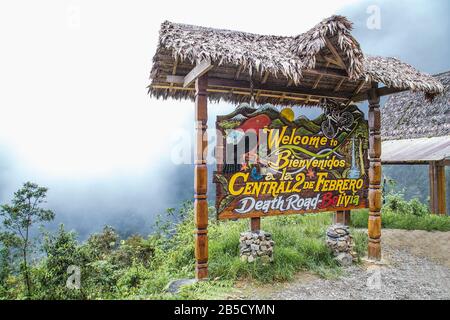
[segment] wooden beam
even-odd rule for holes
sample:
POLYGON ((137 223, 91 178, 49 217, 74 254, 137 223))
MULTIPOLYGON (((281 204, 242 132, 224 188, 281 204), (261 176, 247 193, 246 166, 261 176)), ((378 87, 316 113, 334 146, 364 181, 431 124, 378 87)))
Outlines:
MULTIPOLYGON (((334 92, 327 90, 316 89, 312 89, 307 87, 299 86, 293 86, 291 87, 270 85, 255 83, 254 86, 254 90, 268 91, 280 93, 292 94, 309 95, 319 97, 325 97, 339 99, 350 99, 352 95, 348 93, 334 92)), ((250 85, 249 81, 214 78, 209 78, 209 86, 227 87, 243 89, 249 89, 250 85)))
MULTIPOLYGON (((242 91, 238 89, 234 88, 208 88, 207 91, 209 93, 222 93, 233 94, 237 95, 250 96, 250 91, 242 91)), ((273 92, 271 93, 260 93, 260 97, 265 97, 281 99, 282 98, 288 100, 300 101, 304 101, 308 98, 305 97, 289 95, 286 93, 277 94, 273 92)), ((159 89, 169 89, 172 88, 168 85, 152 85, 152 88, 159 89)), ((190 87, 189 88, 177 87, 173 87, 174 90, 187 91, 195 91, 195 89, 190 87)), ((311 101, 319 103, 321 101, 318 99, 311 99, 311 101)), ((335 99, 348 100, 344 98, 335 97, 335 99)))
MULTIPOLYGON (((174 64, 172 70, 172 75, 176 75, 176 72, 178 64, 178 58, 176 58, 174 62, 174 64)), ((172 81, 170 84, 171 88, 173 85, 172 81)))
POLYGON ((167 75, 166 78, 166 82, 176 84, 183 84, 184 82, 184 76, 174 75, 167 75))
MULTIPOLYGON (((313 89, 316 89, 319 84, 321 80, 324 75, 325 74, 320 73, 322 74, 319 74, 319 75, 314 85, 313 84, 313 89)), ((328 68, 330 63, 328 62, 327 61, 326 68, 328 68)))
POLYGON ((438 164, 437 167, 437 186, 438 208, 438 214, 443 215, 447 215, 446 200, 446 179, 445 166, 438 164))
POLYGON ((429 205, 430 211, 431 213, 436 214, 438 210, 437 209, 438 205, 437 204, 437 177, 436 162, 434 161, 429 163, 429 193, 430 201, 429 205))
POLYGON ((323 56, 323 59, 327 62, 335 65, 338 66, 342 67, 337 60, 332 58, 328 56, 323 56))
POLYGON ((340 88, 345 80, 345 78, 342 78, 335 88, 334 87, 334 92, 338 92, 340 89, 340 88))
POLYGON ((189 86, 197 79, 208 72, 213 66, 210 61, 206 60, 203 60, 192 69, 184 78, 184 80, 183 87, 187 87, 189 86))
POLYGON ((242 72, 243 67, 244 66, 240 65, 237 70, 235 74, 234 78, 236 81, 239 77, 241 72, 242 72))
POLYGON ((348 78, 348 75, 346 71, 341 69, 332 68, 326 67, 319 67, 312 69, 306 69, 301 71, 304 73, 318 75, 333 77, 344 78, 348 78))
POLYGON ((381 221, 382 191, 381 183, 382 175, 381 152, 381 123, 380 102, 380 98, 377 94, 375 83, 373 87, 369 92, 368 98, 369 102, 369 112, 368 116, 369 130, 369 159, 370 163, 369 172, 369 188, 368 197, 369 209, 368 232, 368 258, 374 260, 381 260, 381 221))
POLYGON ((430 194, 430 211, 435 214, 445 215, 447 214, 446 201, 446 188, 445 163, 433 161, 434 162, 430 162, 429 168, 430 194))
POLYGON ((353 94, 354 96, 358 95, 358 94, 364 86, 367 83, 365 82, 367 81, 364 80, 360 81, 360 82, 357 88, 354 92, 353 94))
POLYGON ((269 72, 267 71, 266 71, 261 82, 263 84, 265 84, 267 81, 269 76, 269 72))
MULTIPOLYGON (((254 90, 275 92, 280 94, 296 94, 308 96, 309 95, 318 97, 322 97, 346 100, 350 99, 352 96, 351 94, 318 89, 313 89, 300 86, 290 86, 292 87, 270 85, 255 83, 254 86, 254 90)), ((216 78, 208 78, 208 83, 209 87, 219 87, 250 90, 250 82, 245 80, 239 80, 216 78)), ((166 76, 166 82, 180 83, 184 83, 184 77, 180 76, 166 76)), ((164 85, 151 85, 155 88, 164 88, 164 85)), ((185 90, 189 88, 181 87, 179 89, 185 90)))
POLYGON ((336 59, 336 61, 340 67, 346 69, 346 66, 344 62, 340 56, 338 52, 334 46, 331 42, 326 36, 325 39, 326 45, 327 47, 336 59))
POLYGON ((349 210, 345 210, 347 211, 336 211, 333 216, 333 223, 336 224, 342 224, 348 226, 350 225, 351 219, 351 211, 349 210))
POLYGON ((208 235, 207 237, 208 217, 207 186, 208 177, 206 160, 208 143, 207 132, 207 123, 208 119, 207 110, 207 92, 208 80, 206 75, 198 77, 195 81, 195 104, 196 138, 195 149, 194 172, 194 215, 195 228, 194 232, 195 236, 195 260, 196 258, 195 273, 196 279, 203 280, 208 277, 208 235))
POLYGON ((261 218, 257 217, 253 218, 251 218, 250 224, 251 232, 254 233, 258 233, 260 231, 261 227, 261 218))
MULTIPOLYGON (((266 71, 262 79, 261 84, 265 84, 267 81, 269 74, 270 73, 266 71)), ((255 96, 255 101, 257 102, 259 97, 261 93, 261 90, 258 90, 255 96)))
MULTIPOLYGON (((383 87, 381 88, 377 88, 376 90, 376 94, 380 97, 389 95, 406 91, 411 90, 409 89, 401 89, 389 87, 383 87)), ((352 100, 354 102, 360 102, 366 100, 367 100, 367 93, 362 93, 360 94, 355 96, 352 100)))

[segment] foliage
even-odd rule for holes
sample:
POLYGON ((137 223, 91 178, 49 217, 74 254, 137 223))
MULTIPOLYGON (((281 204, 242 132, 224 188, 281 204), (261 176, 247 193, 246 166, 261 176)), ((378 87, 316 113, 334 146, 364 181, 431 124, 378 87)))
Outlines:
MULTIPOLYGON (((386 196, 386 202, 382 209, 382 227, 385 228, 398 229, 415 230, 438 231, 450 231, 450 217, 431 214, 427 206, 415 198, 408 201, 403 198, 403 195, 396 193, 391 193, 386 196)), ((353 227, 363 228, 367 228, 368 214, 367 210, 352 211, 351 219, 353 227)))
MULTIPOLYGON (((78 243, 76 234, 65 230, 63 224, 54 232, 43 231, 42 236, 42 257, 38 262, 29 266, 33 289, 29 297, 33 299, 202 299, 221 298, 233 291, 235 281, 245 279, 260 282, 273 282, 290 280, 299 270, 309 270, 326 277, 332 277, 340 274, 340 270, 324 242, 326 228, 332 223, 330 214, 276 217, 263 219, 263 227, 265 231, 271 232, 276 243, 274 263, 268 265, 243 263, 239 258, 239 241, 240 233, 248 229, 248 220, 218 222, 214 217, 215 209, 210 207, 209 246, 209 276, 211 280, 182 288, 178 294, 167 293, 165 289, 170 281, 194 276, 194 244, 192 231, 194 227, 194 216, 192 203, 186 203, 178 210, 168 209, 164 219, 161 215, 157 220, 154 233, 145 239, 137 234, 121 240, 116 230, 107 226, 99 233, 91 235, 86 242, 78 243), (66 287, 71 266, 80 267, 80 289, 75 289, 66 287)), ((0 299, 20 299, 27 296, 26 289, 22 273, 7 272, 1 276, 0 299)), ((366 242, 365 234, 354 231, 357 249, 364 255, 366 242)), ((11 255, 7 255, 8 259, 0 259, 0 263, 9 266, 11 255)))
POLYGON ((26 182, 14 195, 11 205, 7 204, 1 206, 0 216, 3 220, 2 222, 4 231, 2 231, 1 240, 8 239, 7 242, 3 241, 3 254, 7 256, 7 251, 13 248, 20 248, 21 258, 21 263, 20 267, 24 280, 27 291, 26 293, 27 297, 31 297, 31 281, 29 271, 29 256, 31 249, 31 229, 34 224, 44 222, 50 221, 54 219, 54 213, 50 210, 39 207, 45 202, 47 188, 41 187, 34 183, 26 182))

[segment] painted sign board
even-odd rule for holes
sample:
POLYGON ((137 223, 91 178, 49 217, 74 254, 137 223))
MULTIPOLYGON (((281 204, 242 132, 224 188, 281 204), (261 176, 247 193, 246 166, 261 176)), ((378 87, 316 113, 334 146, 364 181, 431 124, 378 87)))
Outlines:
POLYGON ((216 154, 218 164, 213 179, 216 184, 216 208, 219 219, 231 219, 348 210, 368 207, 368 123, 363 114, 355 105, 339 108, 328 108, 316 119, 311 120, 304 116, 295 117, 294 112, 289 108, 280 110, 269 104, 256 109, 247 104, 241 104, 235 111, 228 115, 218 117, 216 124, 218 135, 216 154))

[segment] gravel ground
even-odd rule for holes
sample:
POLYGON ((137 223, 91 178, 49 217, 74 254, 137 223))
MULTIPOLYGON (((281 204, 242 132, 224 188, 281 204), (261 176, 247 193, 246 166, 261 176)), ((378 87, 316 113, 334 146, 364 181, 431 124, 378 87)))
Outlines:
POLYGON ((241 288, 242 298, 251 299, 285 299, 300 300, 355 299, 412 300, 441 299, 450 300, 450 232, 437 232, 390 230, 383 230, 382 248, 383 252, 383 261, 378 264, 366 262, 345 268, 342 276, 337 279, 323 279, 311 273, 299 273, 295 279, 289 283, 263 286, 255 286, 251 285, 241 288))
POLYGON ((403 250, 392 250, 385 248, 384 253, 388 260, 386 264, 375 265, 371 264, 347 267, 343 276, 336 280, 316 279, 306 282, 295 282, 288 285, 283 289, 265 297, 271 299, 290 299, 301 300, 306 299, 310 300, 319 299, 379 299, 389 300, 428 299, 450 299, 450 269, 444 266, 435 263, 425 258, 415 256, 403 250))

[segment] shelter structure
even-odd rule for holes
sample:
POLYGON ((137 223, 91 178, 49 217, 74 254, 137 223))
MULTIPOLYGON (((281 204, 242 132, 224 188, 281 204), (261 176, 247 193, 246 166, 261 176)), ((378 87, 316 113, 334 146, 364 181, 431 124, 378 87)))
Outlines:
POLYGON ((450 165, 450 71, 435 75, 436 80, 440 81, 444 86, 444 93, 431 101, 424 98, 422 94, 415 92, 404 92, 392 95, 382 109, 382 145, 383 151, 382 164, 403 165, 425 164, 429 165, 430 199, 430 211, 437 214, 447 214, 446 201, 446 180, 445 167, 450 165))
MULTIPOLYGON (((317 106, 322 98, 329 98, 343 102, 356 102, 369 101, 369 155, 370 161, 369 184, 368 258, 381 259, 381 209, 382 203, 381 176, 381 129, 380 96, 408 90, 421 91, 430 97, 442 93, 443 87, 439 80, 418 71, 411 66, 394 58, 368 56, 363 53, 358 42, 351 34, 352 23, 343 16, 333 16, 324 20, 307 32, 293 36, 273 36, 210 28, 174 23, 166 21, 161 26, 159 41, 150 76, 149 95, 158 98, 189 99, 195 101, 196 143, 194 192, 196 277, 201 280, 208 277, 208 245, 207 230, 208 222, 206 150, 207 106, 208 101, 226 101, 232 103, 249 102, 253 93, 257 104, 269 103, 282 106, 317 106)), ((259 228, 258 222, 252 228, 259 228)))

